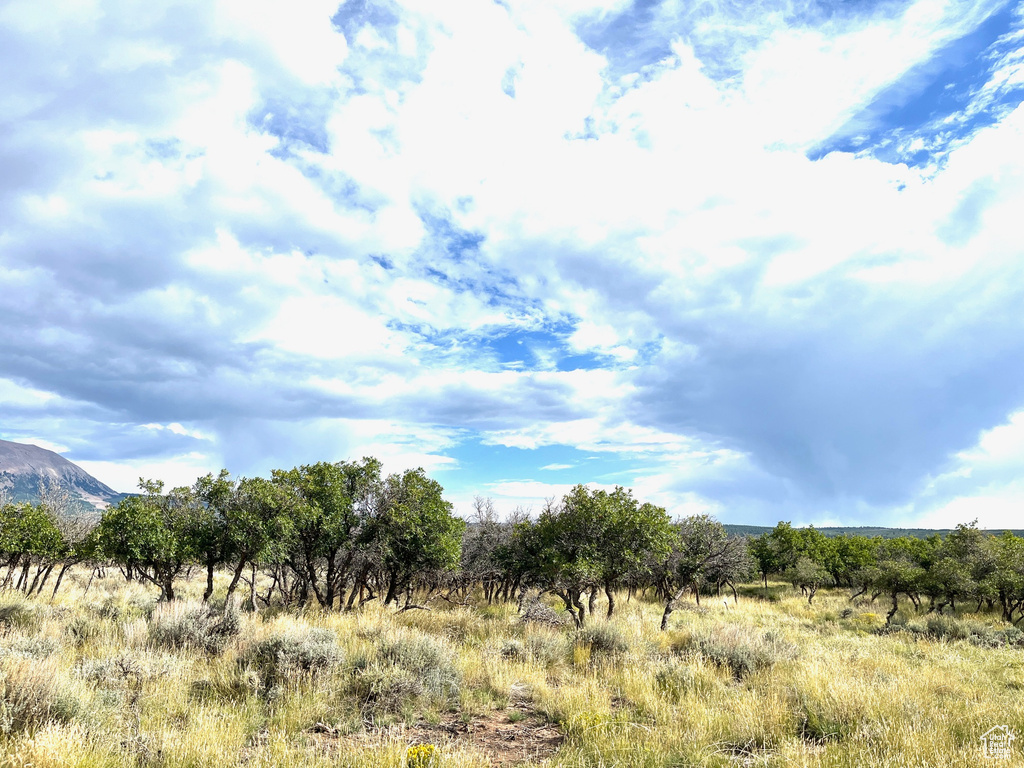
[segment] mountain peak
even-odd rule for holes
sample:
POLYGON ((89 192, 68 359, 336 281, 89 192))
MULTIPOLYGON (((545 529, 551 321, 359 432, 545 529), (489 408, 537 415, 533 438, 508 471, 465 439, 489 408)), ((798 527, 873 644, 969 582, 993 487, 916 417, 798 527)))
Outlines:
POLYGON ((102 509, 121 495, 68 460, 53 451, 33 445, 0 440, 0 495, 5 494, 14 501, 38 501, 40 483, 49 481, 58 483, 87 504, 102 509))

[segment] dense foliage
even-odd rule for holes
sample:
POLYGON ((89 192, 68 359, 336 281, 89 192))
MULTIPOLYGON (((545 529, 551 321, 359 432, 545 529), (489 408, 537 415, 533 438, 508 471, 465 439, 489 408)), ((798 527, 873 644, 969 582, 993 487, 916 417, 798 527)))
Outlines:
POLYGON ((638 500, 624 487, 608 491, 576 486, 560 500, 551 500, 535 519, 520 511, 501 521, 489 499, 477 498, 469 524, 456 517, 439 484, 420 469, 384 476, 376 458, 357 462, 319 463, 273 472, 271 478, 232 478, 226 470, 166 492, 160 481, 140 481, 140 492, 107 509, 98 522, 80 517, 58 487, 41 488, 41 503, 0 503, 0 565, 6 566, 0 588, 39 594, 55 572, 54 595, 68 567, 86 561, 96 572, 117 567, 128 581, 148 582, 159 588, 162 600, 174 600, 176 582, 197 568, 206 574, 205 602, 213 596, 215 571, 226 569, 231 575, 225 595, 229 601, 241 586, 248 607, 317 605, 329 610, 349 610, 372 600, 409 609, 429 598, 463 603, 478 589, 489 602, 524 601, 528 592, 557 596, 574 625, 581 628, 601 595, 608 618, 615 613, 617 592, 642 593, 664 602, 663 628, 684 595, 736 594, 736 585, 760 575, 766 594, 770 577, 788 580, 812 602, 820 587, 837 586, 890 604, 887 623, 896 615, 901 597, 919 610, 940 614, 962 602, 998 611, 1006 622, 1024 621, 1024 540, 1009 532, 997 537, 978 529, 975 521, 943 536, 886 538, 855 535, 827 536, 813 527, 796 528, 785 522, 755 538, 729 536, 721 523, 704 514, 673 522, 665 509, 638 500))

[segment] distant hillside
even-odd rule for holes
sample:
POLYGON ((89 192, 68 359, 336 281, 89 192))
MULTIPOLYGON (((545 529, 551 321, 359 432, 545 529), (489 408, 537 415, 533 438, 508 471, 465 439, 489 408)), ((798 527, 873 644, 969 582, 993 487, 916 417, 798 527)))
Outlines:
MULTIPOLYGON (((821 527, 816 529, 828 536, 858 535, 870 538, 878 536, 885 538, 895 538, 905 536, 920 538, 926 538, 934 534, 944 536, 952 531, 952 529, 889 528, 883 527, 821 527)), ((729 534, 740 536, 746 535, 757 536, 770 531, 774 527, 724 524, 724 527, 729 534)), ((1024 536, 1024 530, 1018 529, 994 529, 989 532, 999 535, 1007 530, 1018 536, 1024 536)))
POLYGON ((95 478, 73 463, 54 452, 32 445, 0 440, 0 495, 6 495, 10 501, 37 501, 40 483, 47 479, 55 481, 65 488, 85 505, 95 508, 104 508, 109 504, 115 502, 123 496, 95 478))

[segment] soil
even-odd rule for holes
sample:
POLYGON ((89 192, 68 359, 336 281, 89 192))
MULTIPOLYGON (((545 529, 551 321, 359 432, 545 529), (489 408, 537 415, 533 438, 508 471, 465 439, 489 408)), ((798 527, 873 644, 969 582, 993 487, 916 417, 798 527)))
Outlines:
POLYGON ((564 740, 564 735, 552 724, 525 709, 511 708, 476 717, 465 723, 459 714, 449 714, 438 724, 421 722, 411 726, 395 726, 381 730, 343 735, 320 723, 309 731, 320 739, 352 742, 365 746, 374 743, 403 741, 410 746, 425 743, 433 744, 442 750, 446 747, 468 748, 487 757, 492 768, 509 768, 527 763, 535 764, 553 756, 564 740))

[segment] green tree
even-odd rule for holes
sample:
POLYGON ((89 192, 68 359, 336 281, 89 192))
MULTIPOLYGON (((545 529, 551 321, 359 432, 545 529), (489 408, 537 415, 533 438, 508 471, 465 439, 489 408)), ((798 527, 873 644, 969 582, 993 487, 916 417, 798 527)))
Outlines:
MULTIPOLYGON (((225 552, 232 562, 233 572, 227 591, 228 600, 233 596, 246 564, 254 569, 258 566, 282 561, 294 543, 294 518, 301 501, 290 487, 262 478, 241 478, 224 505, 223 512, 226 534, 225 552)), ((255 577, 252 578, 250 601, 255 609, 255 577)))
POLYGON ((830 572, 836 584, 844 584, 850 587, 855 587, 857 574, 864 569, 874 565, 876 561, 875 554, 877 546, 872 540, 864 536, 856 535, 843 535, 833 539, 834 556, 825 566, 830 572))
POLYGON ((1006 531, 1002 536, 993 539, 993 551, 995 564, 991 581, 1002 610, 1003 619, 1018 625, 1024 618, 1024 539, 1006 531))
POLYGON ((515 583, 501 561, 514 528, 512 522, 501 522, 491 499, 478 496, 473 501, 473 512, 463 537, 460 569, 463 589, 467 591, 472 584, 479 584, 489 605, 498 598, 508 600, 515 583))
MULTIPOLYGON (((294 536, 288 559, 290 566, 303 583, 303 591, 311 589, 320 605, 332 609, 336 599, 340 600, 344 586, 351 577, 361 548, 369 547, 365 529, 373 501, 380 492, 380 461, 365 457, 361 462, 316 463, 285 471, 274 471, 274 481, 292 491, 300 501, 293 509, 294 536)), ((354 580, 359 581, 366 576, 366 570, 354 580)))
POLYGON ((163 485, 162 481, 140 480, 141 495, 126 497, 104 512, 98 528, 98 545, 105 556, 117 563, 124 569, 126 578, 138 577, 161 588, 161 600, 174 600, 174 581, 188 563, 195 560, 194 540, 191 536, 193 506, 182 501, 182 494, 162 496, 163 485))
POLYGON ((678 524, 678 549, 674 557, 676 575, 678 579, 678 590, 667 597, 661 623, 662 630, 667 628, 669 618, 686 590, 690 589, 699 605, 700 599, 700 589, 709 581, 709 577, 714 573, 714 581, 731 580, 748 568, 748 544, 743 538, 729 537, 723 525, 707 514, 686 517, 678 524))
POLYGON ((996 568, 995 554, 991 545, 991 535, 977 528, 977 519, 968 524, 958 524, 955 529, 945 537, 937 554, 936 563, 942 562, 948 571, 956 571, 945 583, 944 594, 945 602, 955 611, 955 600, 978 600, 978 610, 987 597, 994 603, 995 595, 990 591, 991 577, 996 568), (955 568, 950 568, 950 564, 955 564, 955 568))
POLYGON ((808 604, 811 604, 816 593, 819 588, 834 583, 831 574, 825 567, 806 555, 801 555, 792 568, 788 570, 786 574, 790 581, 808 597, 808 604))
POLYGON ((916 607, 920 605, 919 595, 925 582, 925 578, 934 556, 935 542, 907 537, 901 537, 882 541, 879 545, 877 555, 877 565, 871 570, 872 576, 871 588, 878 594, 886 594, 892 599, 892 605, 887 617, 887 624, 891 622, 898 608, 898 599, 901 594, 908 597, 916 607))
POLYGON ((527 513, 518 508, 507 522, 508 532, 505 538, 495 546, 493 558, 497 566, 501 571, 503 579, 511 585, 510 590, 519 593, 520 605, 528 587, 548 588, 544 574, 550 570, 543 565, 545 559, 551 557, 551 552, 545 545, 535 523, 527 513))
POLYGON ((453 514, 452 505, 443 498, 443 489, 438 482, 427 477, 422 468, 388 476, 376 496, 372 517, 365 529, 363 540, 372 544, 388 586, 383 604, 389 605, 410 585, 417 574, 432 570, 451 570, 459 565, 465 522, 453 514))
POLYGON ((649 562, 660 560, 667 556, 676 537, 670 518, 664 509, 648 503, 641 504, 632 496, 632 492, 617 486, 612 493, 597 491, 593 496, 603 523, 603 529, 598 540, 599 576, 608 600, 607 617, 612 617, 614 609, 614 591, 618 589, 624 576, 649 566, 649 562))
POLYGON ((15 504, 7 503, 0 510, 0 549, 7 558, 8 571, 2 586, 7 588, 18 575, 13 588, 32 594, 43 575, 64 552, 64 542, 59 530, 44 505, 24 502, 15 504), (33 564, 37 567, 33 578, 31 571, 33 564))
POLYGON ((227 526, 225 516, 225 509, 235 491, 235 486, 227 469, 222 469, 215 478, 211 473, 198 478, 192 486, 176 488, 171 491, 167 502, 175 507, 182 526, 182 534, 195 558, 206 570, 206 587, 202 598, 205 603, 213 594, 215 570, 227 561, 227 526))
POLYGON ((749 544, 748 548, 767 589, 768 576, 781 574, 795 565, 799 555, 799 541, 797 533, 790 523, 780 521, 774 529, 753 539, 749 544))

